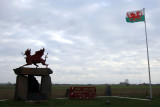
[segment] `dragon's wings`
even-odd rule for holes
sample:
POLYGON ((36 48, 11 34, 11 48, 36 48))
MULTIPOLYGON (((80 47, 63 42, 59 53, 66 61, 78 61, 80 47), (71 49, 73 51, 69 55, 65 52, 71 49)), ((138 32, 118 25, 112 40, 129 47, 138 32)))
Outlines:
POLYGON ((35 52, 34 56, 41 58, 43 56, 45 49, 44 48, 40 50, 35 52))

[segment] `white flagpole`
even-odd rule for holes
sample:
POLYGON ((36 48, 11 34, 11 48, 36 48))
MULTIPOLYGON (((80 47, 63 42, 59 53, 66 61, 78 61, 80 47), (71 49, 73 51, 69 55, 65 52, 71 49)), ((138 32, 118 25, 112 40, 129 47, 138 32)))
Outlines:
MULTIPOLYGON (((146 39, 146 43, 147 53, 148 67, 149 79, 150 93, 150 99, 152 99, 152 90, 151 81, 150 68, 149 56, 148 45, 147 31, 146 26, 146 18, 144 21, 145 25, 145 29, 146 39)), ((143 8, 144 12, 145 13, 145 8, 143 8)), ((144 14, 144 15, 145 15, 146 14, 144 14)))

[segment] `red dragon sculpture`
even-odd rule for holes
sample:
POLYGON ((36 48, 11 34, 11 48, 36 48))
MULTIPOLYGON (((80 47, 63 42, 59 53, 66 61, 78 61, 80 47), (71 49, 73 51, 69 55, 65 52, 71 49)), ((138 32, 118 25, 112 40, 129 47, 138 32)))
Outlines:
POLYGON ((38 51, 36 51, 34 55, 31 55, 31 49, 27 49, 24 54, 22 52, 22 55, 26 55, 25 60, 26 58, 26 63, 28 63, 22 66, 23 67, 29 65, 30 65, 34 64, 36 67, 37 68, 38 67, 37 63, 41 63, 41 64, 46 66, 47 68, 48 66, 48 64, 45 64, 46 60, 46 58, 49 58, 47 57, 48 53, 47 54, 45 57, 45 59, 40 58, 43 56, 45 49, 43 49, 45 48, 41 49, 38 51))
POLYGON ((128 13, 127 14, 127 15, 130 20, 130 21, 134 21, 141 20, 140 17, 141 19, 142 13, 141 11, 137 11, 136 14, 134 12, 128 13))

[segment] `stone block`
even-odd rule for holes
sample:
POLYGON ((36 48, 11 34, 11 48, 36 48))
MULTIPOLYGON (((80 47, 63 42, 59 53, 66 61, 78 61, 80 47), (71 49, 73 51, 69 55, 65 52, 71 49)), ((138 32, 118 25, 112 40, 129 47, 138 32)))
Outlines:
POLYGON ((110 85, 107 85, 106 88, 106 95, 108 96, 112 96, 111 88, 110 85))
POLYGON ((18 75, 17 77, 16 84, 15 95, 15 99, 27 100, 28 88, 28 78, 27 77, 22 75, 18 75))
POLYGON ((22 67, 14 69, 13 69, 15 73, 15 74, 20 75, 29 75, 42 76, 48 75, 53 73, 53 71, 49 68, 29 68, 22 67))
POLYGON ((40 93, 45 94, 46 95, 46 99, 49 99, 51 97, 51 93, 52 89, 51 91, 52 85, 51 87, 52 82, 51 84, 51 79, 49 75, 47 76, 42 76, 41 83, 40 93))

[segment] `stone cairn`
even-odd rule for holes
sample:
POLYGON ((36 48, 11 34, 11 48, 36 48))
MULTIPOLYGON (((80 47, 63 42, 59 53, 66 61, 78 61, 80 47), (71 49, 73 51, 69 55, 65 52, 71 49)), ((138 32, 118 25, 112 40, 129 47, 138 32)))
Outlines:
POLYGON ((106 85, 106 91, 105 92, 106 96, 112 96, 111 88, 110 85, 106 85))
POLYGON ((14 69, 14 71, 17 76, 16 80, 15 95, 14 99, 17 100, 31 100, 35 101, 37 100, 39 101, 44 100, 48 100, 51 96, 51 79, 50 74, 54 73, 53 72, 50 68, 27 68, 22 67, 14 69), (41 76, 41 84, 39 84, 35 77, 36 76, 41 76))

